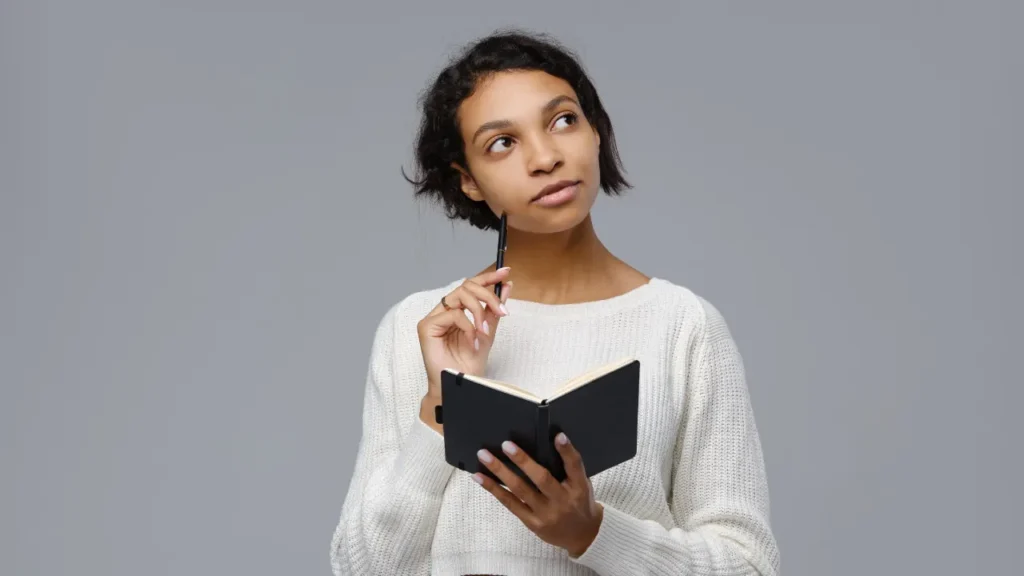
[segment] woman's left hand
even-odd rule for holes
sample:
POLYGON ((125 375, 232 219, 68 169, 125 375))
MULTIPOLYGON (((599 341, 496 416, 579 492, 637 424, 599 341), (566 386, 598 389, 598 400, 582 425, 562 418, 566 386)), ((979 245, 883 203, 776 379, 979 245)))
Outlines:
POLYGON ((527 527, 547 543, 566 549, 573 558, 583 554, 596 537, 603 517, 603 507, 594 500, 593 489, 579 454, 563 434, 559 434, 554 443, 563 460, 568 478, 559 483, 550 473, 511 442, 503 442, 503 452, 532 480, 536 489, 484 449, 477 456, 486 467, 505 483, 507 490, 491 478, 479 472, 472 477, 494 496, 527 527))

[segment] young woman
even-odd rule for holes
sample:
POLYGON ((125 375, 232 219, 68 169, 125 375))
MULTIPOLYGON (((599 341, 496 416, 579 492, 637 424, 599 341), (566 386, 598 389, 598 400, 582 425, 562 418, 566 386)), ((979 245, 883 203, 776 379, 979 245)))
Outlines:
POLYGON ((721 314, 703 298, 666 280, 648 277, 613 255, 597 237, 589 214, 600 190, 613 195, 626 188, 609 119, 590 80, 572 55, 544 37, 502 32, 476 42, 438 76, 421 103, 423 115, 417 147, 416 193, 442 202, 449 216, 482 229, 496 229, 501 213, 508 219, 506 268, 496 269, 493 263, 447 285, 410 294, 386 311, 375 333, 365 391, 362 434, 353 475, 332 542, 331 557, 334 574, 685 575, 777 575, 780 557, 770 525, 766 474, 740 356, 721 314), (445 367, 522 385, 541 397, 572 376, 627 355, 641 360, 638 454, 633 459, 587 479, 586 463, 561 435, 555 443, 570 476, 559 483, 509 442, 503 446, 509 458, 533 480, 533 488, 484 450, 479 460, 508 485, 508 491, 484 475, 472 475, 449 465, 444 458, 444 426, 434 422, 434 409, 441 401, 440 373, 445 367))

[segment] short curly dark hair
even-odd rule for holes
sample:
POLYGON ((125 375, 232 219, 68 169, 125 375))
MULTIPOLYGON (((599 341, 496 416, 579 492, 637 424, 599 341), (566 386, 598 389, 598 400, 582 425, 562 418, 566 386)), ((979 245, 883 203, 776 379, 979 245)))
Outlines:
POLYGON ((402 176, 414 187, 414 196, 430 198, 443 204, 448 218, 468 220, 471 225, 484 230, 497 229, 500 221, 483 201, 473 201, 462 192, 459 173, 451 164, 467 167, 463 142, 456 115, 460 104, 472 93, 480 79, 498 72, 516 70, 539 70, 564 80, 576 91, 583 114, 600 135, 599 163, 601 188, 610 196, 632 187, 625 179, 610 119, 602 105, 594 86, 573 53, 545 34, 533 34, 513 29, 498 31, 470 44, 440 72, 428 90, 420 97, 421 119, 415 146, 417 178, 409 178, 402 169, 402 176))

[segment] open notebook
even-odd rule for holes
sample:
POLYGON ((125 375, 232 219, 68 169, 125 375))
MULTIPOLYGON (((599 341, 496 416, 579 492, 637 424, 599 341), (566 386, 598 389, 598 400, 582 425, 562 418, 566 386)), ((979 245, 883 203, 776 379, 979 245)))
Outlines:
POLYGON ((636 358, 625 358, 596 368, 571 379, 546 398, 541 398, 513 384, 461 373, 450 369, 442 372, 442 405, 436 412, 437 420, 443 425, 446 460, 453 466, 470 473, 481 472, 502 482, 477 460, 476 452, 484 447, 522 477, 528 479, 508 458, 501 449, 502 441, 511 440, 547 469, 560 481, 565 479, 564 466, 553 442, 558 432, 564 432, 581 455, 588 477, 633 458, 636 454, 640 364, 636 358))

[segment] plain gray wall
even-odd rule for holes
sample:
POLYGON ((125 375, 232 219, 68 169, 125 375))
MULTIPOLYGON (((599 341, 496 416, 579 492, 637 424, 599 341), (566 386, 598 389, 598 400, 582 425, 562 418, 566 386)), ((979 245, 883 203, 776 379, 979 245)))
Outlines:
POLYGON ((356 454, 365 374, 373 329, 387 307, 412 291, 437 286, 490 262, 493 236, 449 224, 435 207, 415 203, 398 169, 410 165, 417 97, 452 49, 499 26, 518 25, 554 33, 582 56, 613 119, 633 192, 619 199, 600 198, 594 214, 599 233, 612 250, 646 272, 690 287, 723 310, 743 353, 769 474, 773 522, 787 575, 1017 573, 1024 478, 1020 447, 1022 246, 1022 15, 1021 2, 936 2, 492 3, 447 1, 352 7, 343 2, 7 2, 0 3, 0 360, 2 443, 0 573, 15 575, 329 574, 328 548, 356 454))

